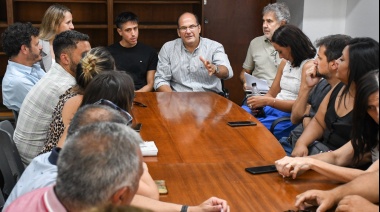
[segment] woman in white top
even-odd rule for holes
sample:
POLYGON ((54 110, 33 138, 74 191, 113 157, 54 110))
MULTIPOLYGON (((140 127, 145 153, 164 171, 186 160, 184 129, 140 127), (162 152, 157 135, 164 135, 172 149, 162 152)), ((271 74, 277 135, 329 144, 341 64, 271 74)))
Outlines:
POLYGON ((69 8, 65 6, 58 4, 54 4, 49 7, 46 11, 42 20, 39 36, 42 47, 43 55, 41 62, 41 67, 47 72, 55 61, 55 57, 53 49, 53 41, 56 35, 64 31, 74 29, 74 26, 72 22, 72 15, 69 8))
MULTIPOLYGON (((270 89, 266 95, 262 96, 252 96, 247 99, 247 105, 242 107, 247 111, 253 113, 257 112, 256 108, 264 107, 262 111, 266 114, 262 117, 257 117, 269 130, 274 120, 286 116, 290 117, 292 106, 296 99, 300 88, 301 77, 313 64, 312 58, 314 58, 316 54, 316 50, 308 37, 298 28, 292 25, 285 25, 278 28, 273 34, 271 42, 282 60, 278 68, 276 76, 270 89)), ((283 136, 287 137, 294 126, 290 121, 284 121, 277 124, 274 130, 274 134, 278 140, 283 136)))

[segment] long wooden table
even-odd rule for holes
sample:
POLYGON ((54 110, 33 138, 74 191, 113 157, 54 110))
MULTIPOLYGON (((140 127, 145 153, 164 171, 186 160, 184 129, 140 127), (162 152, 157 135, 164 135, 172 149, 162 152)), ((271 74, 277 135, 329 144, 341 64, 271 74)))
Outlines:
POLYGON ((141 134, 142 138, 147 141, 155 141, 158 151, 158 157, 143 157, 154 180, 165 180, 169 194, 160 196, 160 200, 182 204, 197 205, 212 196, 218 197, 227 200, 232 211, 285 211, 294 208, 295 196, 309 189, 330 189, 338 185, 315 172, 309 171, 295 180, 282 178, 278 173, 273 173, 254 175, 248 173, 243 169, 247 167, 274 164, 274 161, 285 156, 285 153, 277 140, 259 121, 231 101, 211 92, 197 93, 166 93, 152 92, 148 93, 137 93, 135 100, 148 106, 140 108, 137 104, 133 108, 134 121, 142 123, 141 134), (256 122, 258 126, 236 127, 227 126, 227 121, 241 121, 250 120, 256 122))

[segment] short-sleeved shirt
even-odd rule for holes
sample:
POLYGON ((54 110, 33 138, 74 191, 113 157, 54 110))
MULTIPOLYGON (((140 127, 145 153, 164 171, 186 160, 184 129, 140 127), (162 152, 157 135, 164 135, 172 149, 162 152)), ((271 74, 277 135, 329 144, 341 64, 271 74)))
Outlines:
POLYGON ((134 81, 135 86, 135 90, 138 90, 147 85, 147 72, 150 70, 156 70, 157 67, 158 57, 157 53, 155 49, 140 42, 137 43, 135 47, 128 48, 122 47, 118 41, 117 43, 110 45, 108 48, 115 61, 117 69, 126 72, 131 75, 134 81))
POLYGON ((165 43, 159 53, 159 59, 155 76, 154 88, 156 89, 163 85, 169 85, 174 91, 183 92, 193 92, 212 91, 218 93, 222 92, 221 80, 214 75, 210 76, 202 61, 198 58, 201 56, 205 59, 216 65, 222 65, 228 68, 228 75, 227 79, 231 78, 233 74, 232 68, 222 45, 219 43, 206 38, 201 37, 199 45, 192 53, 187 50, 184 45, 181 38, 165 43))
POLYGON ((8 63, 5 75, 4 75, 2 83, 2 89, 3 103, 7 108, 12 110, 19 111, 24 100, 26 96, 31 89, 45 74, 45 73, 38 63, 31 66, 26 66, 9 60, 8 63))
POLYGON ((265 36, 261 36, 253 39, 250 43, 247 53, 246 58, 243 64, 243 68, 247 70, 253 70, 252 75, 261 79, 266 79, 269 87, 270 87, 275 77, 277 72, 277 68, 281 60, 278 55, 270 41, 265 36))
POLYGON ((54 148, 52 151, 35 157, 32 161, 26 168, 7 199, 6 204, 5 202, 4 209, 15 200, 19 197, 27 193, 37 189, 52 185, 56 182, 57 174, 57 168, 56 164, 58 159, 59 153, 61 149, 59 148, 54 148))
POLYGON ((50 187, 46 187, 35 190, 24 195, 17 199, 10 205, 4 210, 4 212, 11 211, 9 212, 16 211, 29 211, 48 212, 52 211, 57 212, 65 212, 67 211, 57 197, 54 191, 54 187, 52 186, 48 186, 50 187))
POLYGON ((65 70, 57 63, 55 63, 42 79, 33 87, 27 95, 21 107, 14 135, 13 137, 21 157, 23 163, 27 165, 41 151, 47 136, 50 124, 53 119, 52 115, 61 95, 65 93, 66 90, 76 84, 75 78, 65 70))

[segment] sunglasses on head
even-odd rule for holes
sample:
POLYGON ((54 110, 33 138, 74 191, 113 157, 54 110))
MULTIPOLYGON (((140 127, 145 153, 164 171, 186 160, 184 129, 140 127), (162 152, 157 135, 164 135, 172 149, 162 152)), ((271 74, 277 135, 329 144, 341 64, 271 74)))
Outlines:
POLYGON ((100 100, 94 103, 94 105, 103 105, 108 106, 120 112, 121 115, 125 118, 126 118, 128 126, 129 125, 130 125, 133 119, 133 117, 126 111, 122 109, 112 102, 108 100, 104 99, 100 99, 100 100))

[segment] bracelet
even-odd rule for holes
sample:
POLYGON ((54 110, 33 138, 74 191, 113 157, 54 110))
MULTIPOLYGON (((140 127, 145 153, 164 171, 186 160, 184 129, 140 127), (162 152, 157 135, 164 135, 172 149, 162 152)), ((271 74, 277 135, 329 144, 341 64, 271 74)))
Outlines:
POLYGON ((187 212, 189 206, 187 205, 182 205, 182 207, 180 211, 181 212, 187 212))
POLYGON ((274 107, 276 100, 274 97, 272 106, 274 109, 274 107))

